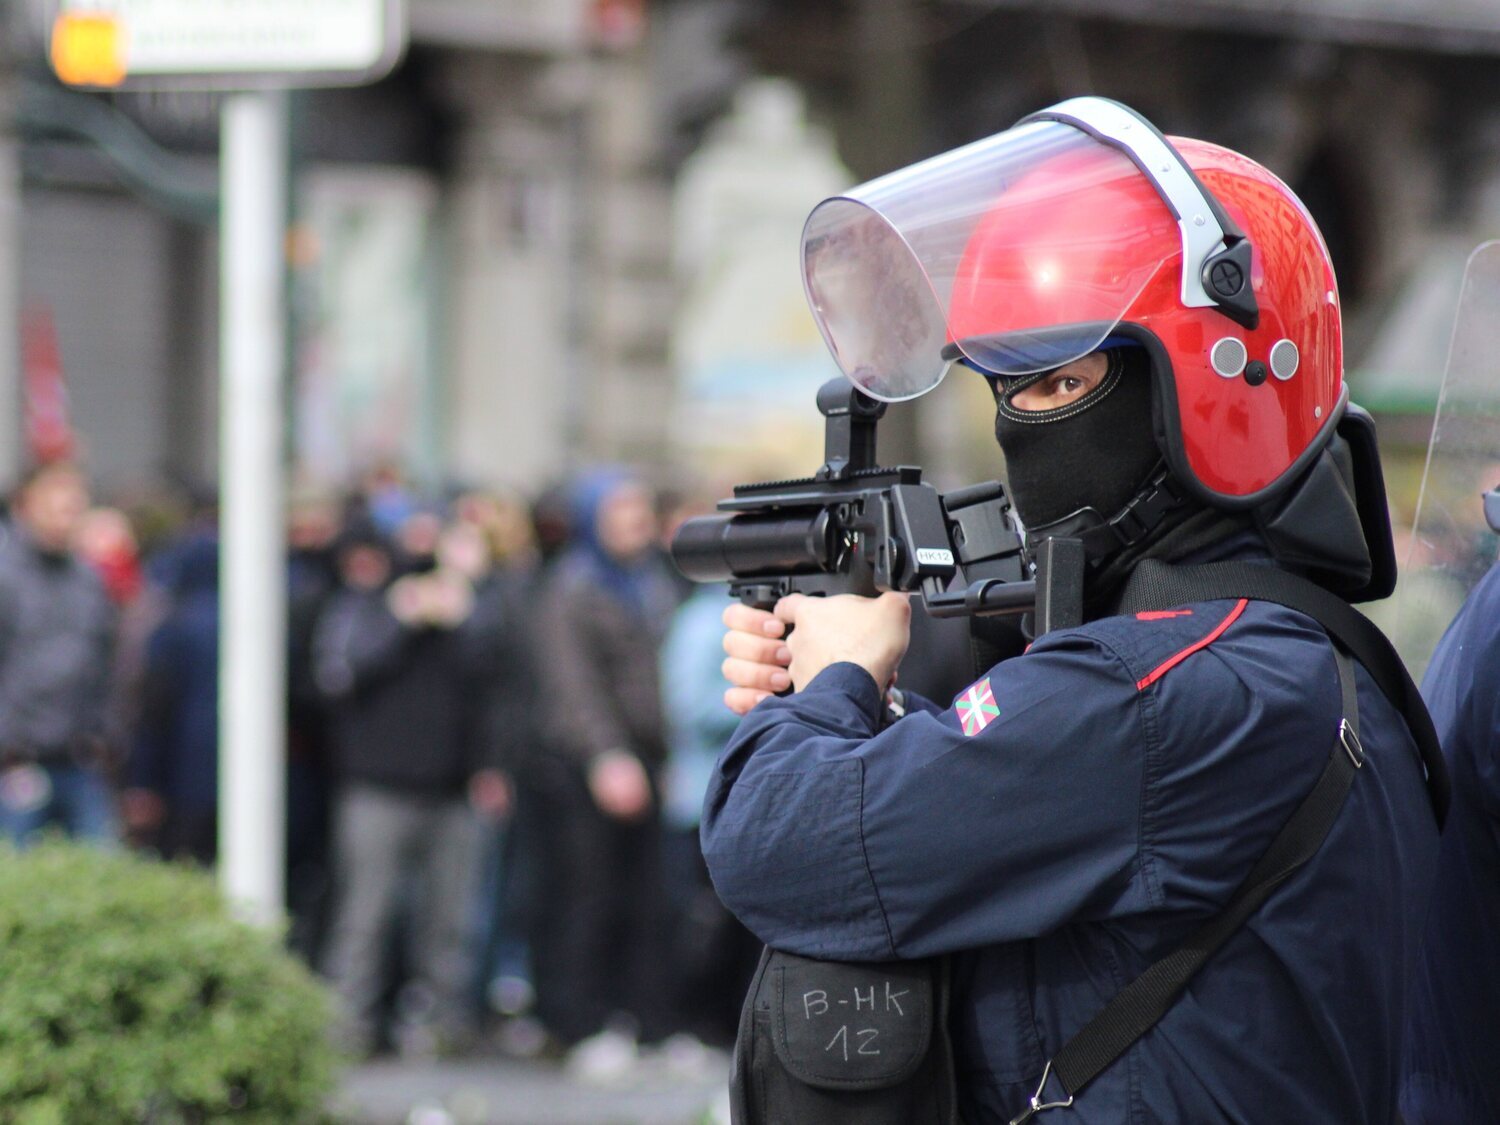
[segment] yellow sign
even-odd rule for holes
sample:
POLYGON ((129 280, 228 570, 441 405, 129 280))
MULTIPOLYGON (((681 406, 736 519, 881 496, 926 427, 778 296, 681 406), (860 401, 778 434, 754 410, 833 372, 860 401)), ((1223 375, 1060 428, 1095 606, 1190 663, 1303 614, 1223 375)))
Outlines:
POLYGON ((101 87, 118 86, 126 78, 125 34, 118 17, 110 13, 65 13, 58 14, 53 26, 50 47, 51 63, 60 80, 67 84, 101 87))

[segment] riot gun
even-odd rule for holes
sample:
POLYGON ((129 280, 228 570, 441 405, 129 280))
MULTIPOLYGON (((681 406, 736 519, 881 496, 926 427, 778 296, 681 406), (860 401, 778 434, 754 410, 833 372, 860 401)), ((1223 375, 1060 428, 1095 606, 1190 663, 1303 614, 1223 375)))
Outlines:
POLYGON ((737 486, 716 514, 686 520, 674 535, 669 552, 680 572, 693 581, 727 583, 731 594, 748 605, 769 609, 785 594, 877 594, 884 591, 919 593, 932 617, 1033 614, 1036 635, 1081 622, 1084 552, 1078 540, 1047 539, 1031 557, 1002 483, 991 481, 939 494, 915 466, 880 467, 876 458, 876 430, 887 407, 840 378, 822 385, 816 403, 825 420, 825 463, 812 477, 737 486))

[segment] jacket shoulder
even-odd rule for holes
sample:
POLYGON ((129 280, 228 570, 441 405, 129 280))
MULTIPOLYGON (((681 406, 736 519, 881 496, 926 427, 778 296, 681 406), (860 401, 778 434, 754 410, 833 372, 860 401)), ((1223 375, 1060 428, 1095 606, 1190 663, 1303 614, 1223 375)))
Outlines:
POLYGON ((1200 652, 1218 646, 1218 651, 1248 645, 1286 650, 1307 643, 1323 643, 1324 635, 1317 623, 1297 612, 1272 603, 1245 599, 1222 599, 1102 618, 1039 640, 1037 646, 1071 636, 1092 641, 1112 651, 1125 665, 1141 688, 1150 686, 1200 652))

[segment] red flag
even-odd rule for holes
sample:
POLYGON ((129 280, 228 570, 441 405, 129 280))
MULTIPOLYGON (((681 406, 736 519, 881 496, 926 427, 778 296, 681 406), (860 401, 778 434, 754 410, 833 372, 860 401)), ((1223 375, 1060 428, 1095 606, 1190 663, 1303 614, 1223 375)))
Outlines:
POLYGON ((32 458, 39 463, 68 459, 74 453, 75 441, 68 414, 68 401, 54 318, 49 307, 35 306, 25 309, 22 318, 22 349, 25 438, 32 458))

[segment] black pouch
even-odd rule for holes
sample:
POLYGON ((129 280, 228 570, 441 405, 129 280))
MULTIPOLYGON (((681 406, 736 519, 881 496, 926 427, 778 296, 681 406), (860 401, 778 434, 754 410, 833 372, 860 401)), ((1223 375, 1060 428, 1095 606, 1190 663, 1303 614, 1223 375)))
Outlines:
POLYGON ((742 1012, 730 1078, 733 1125, 958 1125, 953 1055, 948 1026, 949 968, 945 958, 873 963, 834 963, 805 958, 767 948, 763 953, 742 1012))

